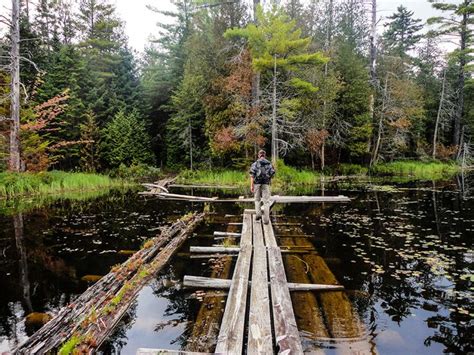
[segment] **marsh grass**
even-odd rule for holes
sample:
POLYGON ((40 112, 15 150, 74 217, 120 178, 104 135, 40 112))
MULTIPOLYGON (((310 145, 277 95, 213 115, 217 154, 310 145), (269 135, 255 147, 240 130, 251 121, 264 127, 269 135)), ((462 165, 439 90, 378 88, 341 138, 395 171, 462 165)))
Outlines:
POLYGON ((438 180, 452 177, 460 171, 460 167, 453 163, 448 163, 432 161, 433 162, 409 161, 394 161, 394 162, 378 164, 373 167, 370 172, 375 175, 380 176, 398 176, 407 177, 411 180, 438 180))
MULTIPOLYGON (((179 174, 178 181, 179 183, 199 185, 207 185, 224 186, 244 188, 249 186, 249 175, 247 171, 237 170, 205 170, 191 171, 187 170, 179 174)), ((313 185, 319 183, 320 177, 319 173, 308 170, 301 170, 285 165, 283 161, 279 160, 277 164, 276 169, 276 176, 272 183, 275 187, 284 187, 290 185, 313 185)))
POLYGON ((32 173, 0 173, 0 198, 12 198, 21 196, 42 195, 46 195, 71 192, 79 192, 106 189, 104 188, 120 187, 127 184, 122 180, 114 179, 104 175, 84 173, 74 173, 58 171, 50 171, 52 172, 32 173))

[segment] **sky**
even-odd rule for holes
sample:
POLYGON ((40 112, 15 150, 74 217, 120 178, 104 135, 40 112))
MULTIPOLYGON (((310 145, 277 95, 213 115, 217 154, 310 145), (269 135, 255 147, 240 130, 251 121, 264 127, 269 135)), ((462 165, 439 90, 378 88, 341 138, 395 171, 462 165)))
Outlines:
MULTIPOLYGON (((118 14, 125 24, 125 31, 129 39, 129 43, 131 47, 140 52, 143 50, 148 43, 150 36, 157 34, 156 22, 167 21, 163 16, 147 9, 147 5, 150 5, 161 10, 172 10, 173 6, 170 0, 110 0, 115 4, 118 14)), ((378 10, 378 16, 383 19, 379 23, 381 29, 385 18, 391 15, 399 5, 403 5, 414 13, 415 18, 419 18, 425 21, 430 17, 437 16, 439 13, 431 7, 427 0, 377 0, 378 10)), ((0 13, 8 16, 11 0, 0 0, 0 13)), ((35 0, 29 0, 34 4, 35 0)))

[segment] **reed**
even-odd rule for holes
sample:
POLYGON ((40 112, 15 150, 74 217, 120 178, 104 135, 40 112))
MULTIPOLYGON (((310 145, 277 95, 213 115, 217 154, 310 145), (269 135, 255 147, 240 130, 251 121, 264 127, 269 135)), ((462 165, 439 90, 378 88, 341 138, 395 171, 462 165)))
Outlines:
POLYGON ((28 195, 45 195, 70 192, 75 191, 87 191, 98 190, 106 188, 117 187, 127 185, 123 180, 113 179, 104 175, 85 173, 75 173, 59 171, 50 171, 52 172, 30 173, 10 173, 8 172, 0 173, 0 198, 13 198, 28 195))

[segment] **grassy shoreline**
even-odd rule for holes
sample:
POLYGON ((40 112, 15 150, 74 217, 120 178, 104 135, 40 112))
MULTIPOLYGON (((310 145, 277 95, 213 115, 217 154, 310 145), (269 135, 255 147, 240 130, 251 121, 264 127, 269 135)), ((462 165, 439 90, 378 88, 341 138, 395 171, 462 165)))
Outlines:
POLYGON ((119 179, 114 179, 108 176, 88 173, 78 173, 58 171, 49 171, 51 172, 31 173, 14 173, 6 172, 0 173, 0 199, 9 199, 27 196, 37 196, 77 192, 87 192, 97 190, 119 187, 123 187, 127 185, 126 181, 119 179))
MULTIPOLYGON (((378 164, 370 169, 359 165, 351 164, 342 164, 329 173, 321 174, 321 172, 294 168, 286 165, 281 162, 278 163, 276 176, 272 183, 276 187, 284 187, 290 185, 298 185, 303 186, 319 184, 323 176, 328 177, 345 176, 356 177, 402 177, 407 181, 432 180, 438 180, 449 179, 461 171, 460 167, 454 163, 407 161, 394 161, 394 162, 378 164)), ((247 171, 227 170, 199 170, 191 171, 187 170, 180 173, 177 181, 182 184, 227 186, 241 187, 243 188, 249 186, 249 179, 247 171)))

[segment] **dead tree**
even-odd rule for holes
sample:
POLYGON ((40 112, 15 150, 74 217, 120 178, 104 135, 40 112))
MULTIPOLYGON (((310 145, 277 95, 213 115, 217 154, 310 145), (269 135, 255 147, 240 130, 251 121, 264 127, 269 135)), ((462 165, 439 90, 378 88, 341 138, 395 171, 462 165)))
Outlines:
MULTIPOLYGON (((369 66, 371 84, 373 89, 369 101, 369 111, 372 118, 372 122, 376 121, 375 120, 375 95, 377 84, 376 68, 377 50, 377 4, 376 0, 371 0, 371 24, 370 47, 370 68, 369 66)), ((368 148, 370 152, 370 138, 368 148)), ((371 159, 371 166, 373 162, 371 159)))
POLYGON ((432 158, 436 160, 436 149, 438 137, 438 130, 441 117, 441 115, 443 108, 445 94, 446 82, 446 68, 443 73, 442 89, 440 99, 435 126, 433 138, 433 147, 432 158))
POLYGON ((19 17, 20 7, 19 0, 12 0, 11 36, 10 64, 11 76, 11 108, 10 141, 10 149, 9 170, 17 172, 21 170, 20 147, 20 64, 20 40, 19 17))

